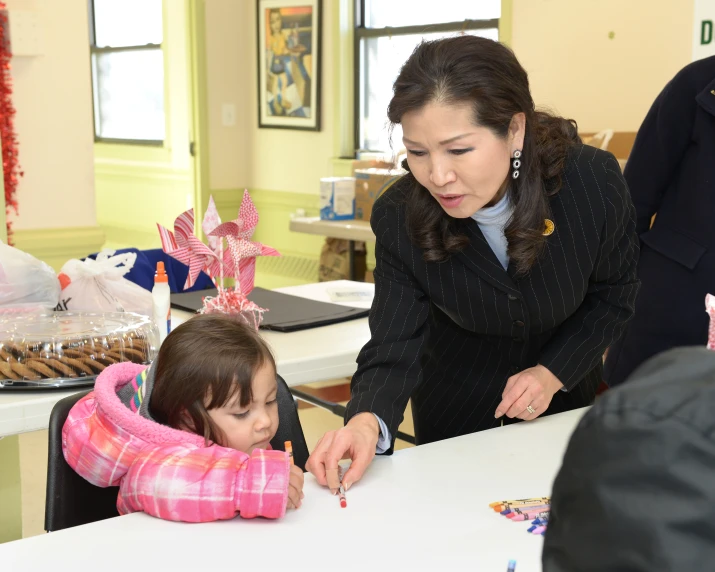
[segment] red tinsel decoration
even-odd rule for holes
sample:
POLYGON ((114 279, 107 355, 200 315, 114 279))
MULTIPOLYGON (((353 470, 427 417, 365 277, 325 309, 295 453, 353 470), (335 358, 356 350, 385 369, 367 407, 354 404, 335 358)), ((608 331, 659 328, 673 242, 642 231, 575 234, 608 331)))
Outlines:
MULTIPOLYGON (((2 142, 2 157, 6 211, 6 215, 9 215, 11 209, 18 214, 18 204, 15 196, 19 178, 23 176, 18 160, 18 143, 14 128, 14 121, 15 109, 12 103, 12 90, 10 41, 7 36, 8 26, 8 18, 5 3, 0 1, 0 135, 2 142)), ((7 224, 8 243, 11 243, 11 223, 8 216, 7 224)))

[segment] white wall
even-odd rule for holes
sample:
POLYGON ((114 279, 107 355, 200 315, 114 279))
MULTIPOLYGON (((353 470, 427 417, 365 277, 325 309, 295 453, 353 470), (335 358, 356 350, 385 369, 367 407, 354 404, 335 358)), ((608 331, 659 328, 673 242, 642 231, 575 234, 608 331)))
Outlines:
POLYGON ((87 0, 6 0, 11 18, 13 9, 32 10, 37 14, 43 47, 41 55, 15 57, 12 61, 14 86, 13 102, 16 108, 15 127, 18 136, 20 165, 24 174, 18 186, 19 216, 10 215, 16 229, 29 229, 94 226, 96 222, 94 187, 93 132, 87 0))

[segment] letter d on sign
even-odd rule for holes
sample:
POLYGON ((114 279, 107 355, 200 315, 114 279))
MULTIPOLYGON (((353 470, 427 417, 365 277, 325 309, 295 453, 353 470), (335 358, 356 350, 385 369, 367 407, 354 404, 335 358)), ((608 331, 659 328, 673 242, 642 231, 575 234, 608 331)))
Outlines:
POLYGON ((713 22, 710 20, 703 20, 701 23, 701 45, 706 45, 711 43, 713 38, 713 22))

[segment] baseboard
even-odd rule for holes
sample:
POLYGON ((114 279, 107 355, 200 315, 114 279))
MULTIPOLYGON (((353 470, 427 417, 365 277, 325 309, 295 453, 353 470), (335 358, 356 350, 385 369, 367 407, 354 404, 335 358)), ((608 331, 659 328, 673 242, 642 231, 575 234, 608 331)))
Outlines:
POLYGON ((13 232, 13 243, 19 249, 28 253, 45 262, 58 272, 68 259, 77 259, 84 258, 89 254, 100 251, 106 241, 105 233, 100 226, 94 227, 77 227, 46 229, 18 229, 13 232))

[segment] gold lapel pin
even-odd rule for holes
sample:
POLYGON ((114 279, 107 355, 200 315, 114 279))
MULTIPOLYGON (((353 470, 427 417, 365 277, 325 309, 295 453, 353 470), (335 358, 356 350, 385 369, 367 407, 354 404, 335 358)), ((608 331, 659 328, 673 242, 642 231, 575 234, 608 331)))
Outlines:
POLYGON ((554 222, 549 219, 545 219, 544 224, 545 222, 545 228, 543 234, 545 236, 549 236, 554 233, 555 227, 554 222))

